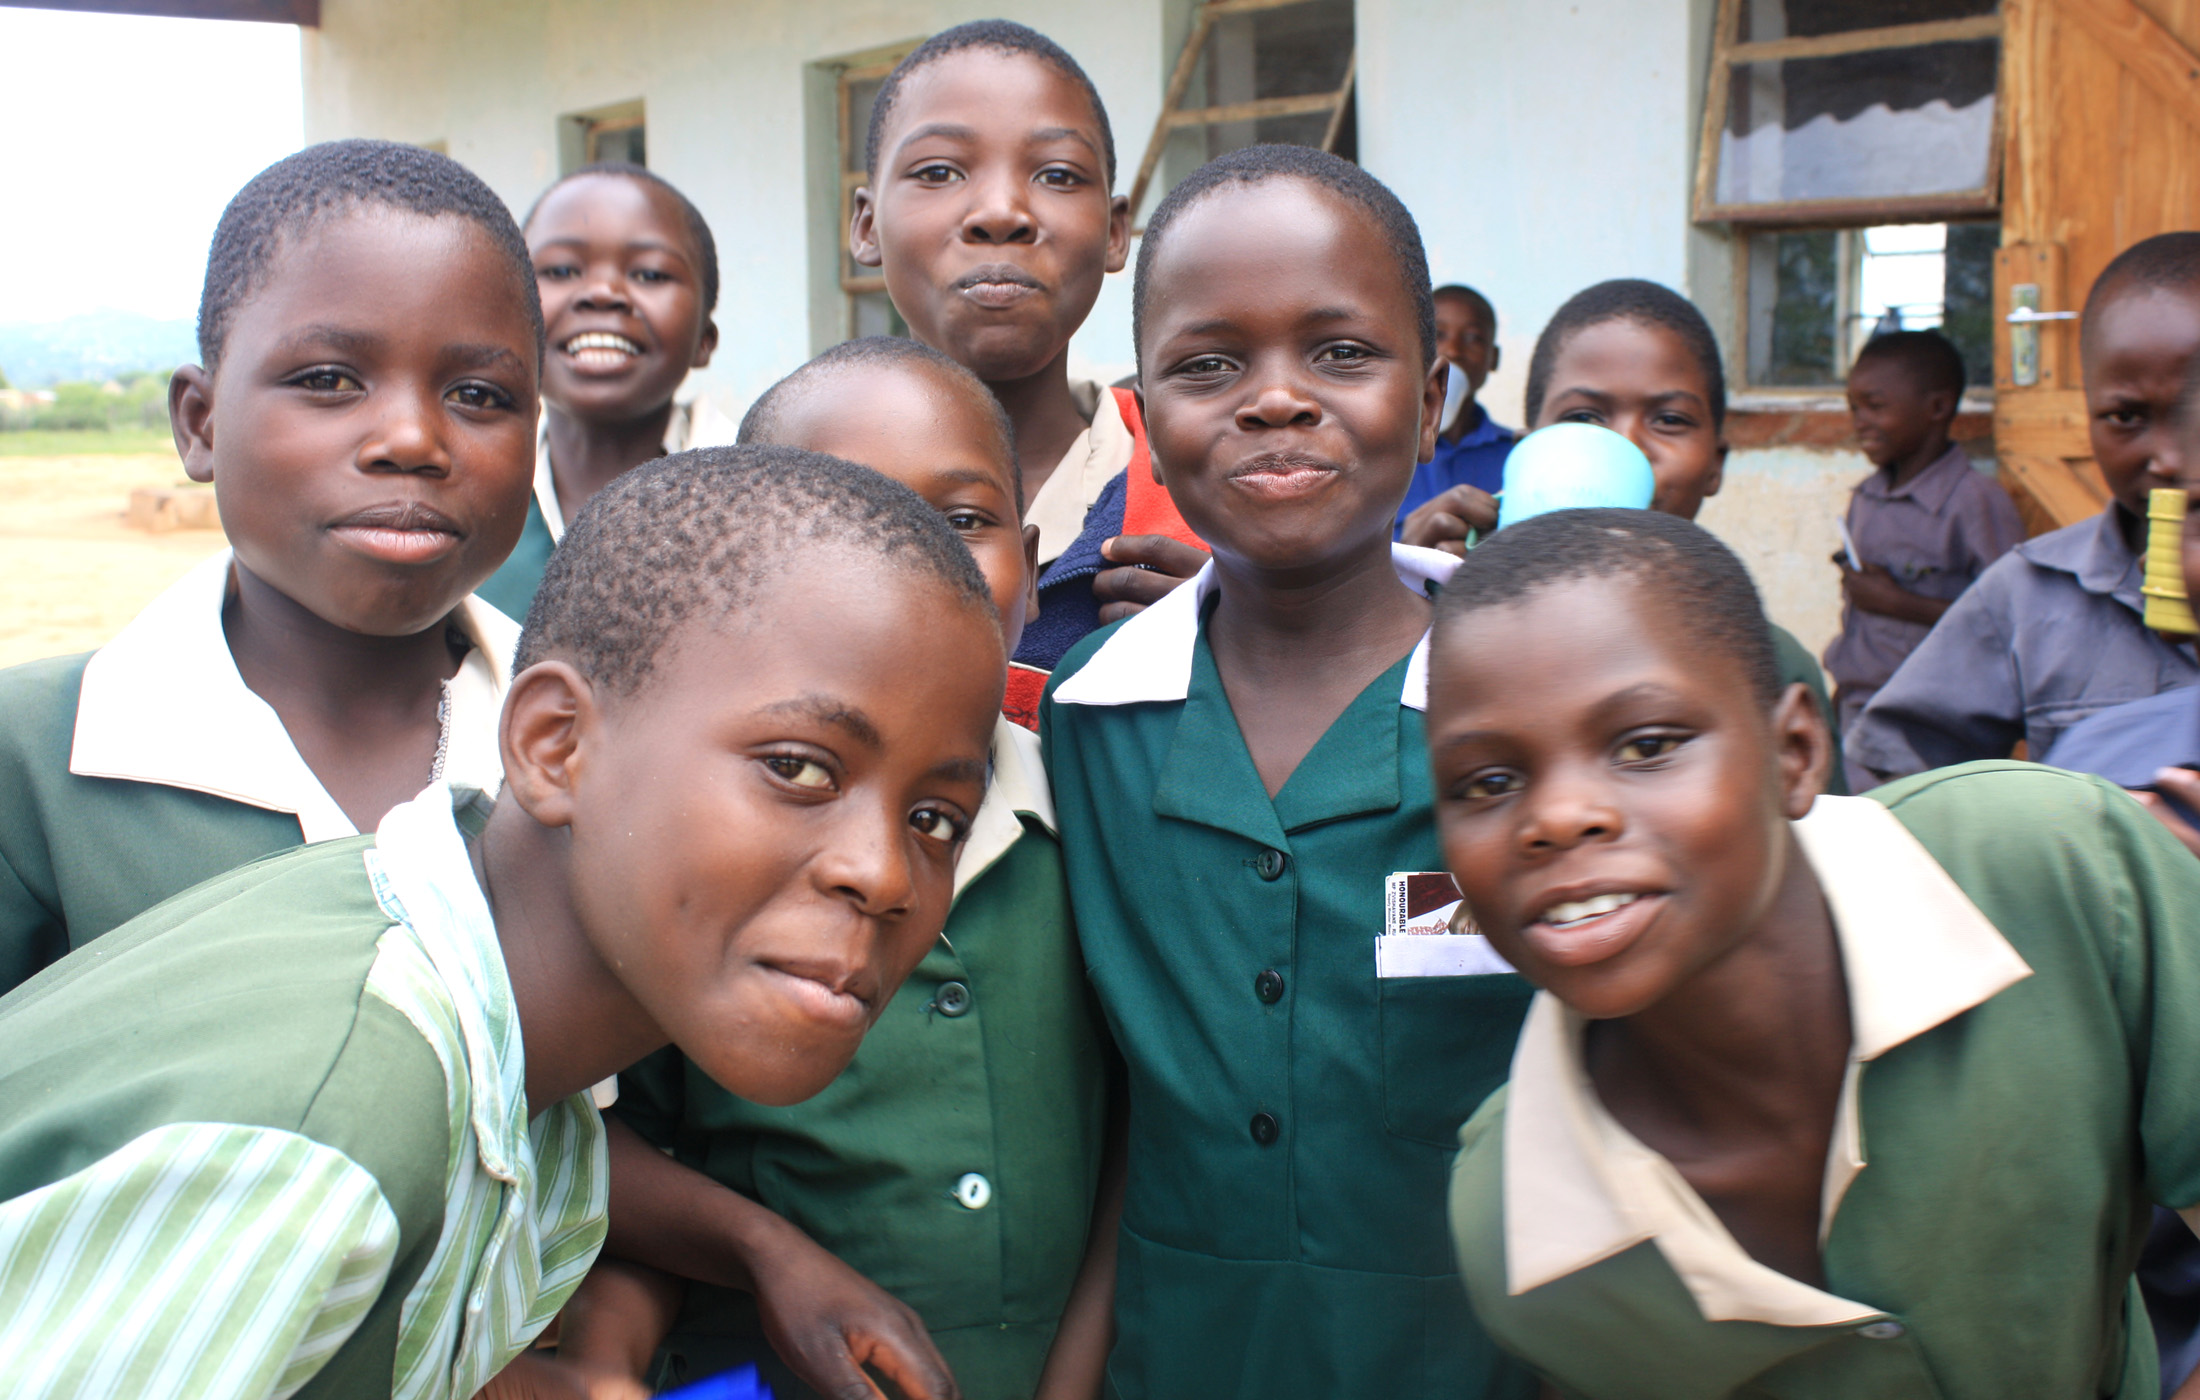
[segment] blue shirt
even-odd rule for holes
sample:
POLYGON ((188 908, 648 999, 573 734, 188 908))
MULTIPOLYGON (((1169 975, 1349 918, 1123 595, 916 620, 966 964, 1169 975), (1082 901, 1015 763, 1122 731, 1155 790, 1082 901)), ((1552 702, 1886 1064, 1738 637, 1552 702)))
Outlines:
POLYGON ((1393 531, 1395 538, 1407 514, 1455 485, 1471 485, 1495 495, 1502 489, 1504 464, 1518 433, 1495 423, 1478 403, 1468 403, 1460 412, 1474 414, 1473 426, 1453 442, 1439 434, 1432 460, 1417 465, 1398 515, 1400 526, 1393 531))

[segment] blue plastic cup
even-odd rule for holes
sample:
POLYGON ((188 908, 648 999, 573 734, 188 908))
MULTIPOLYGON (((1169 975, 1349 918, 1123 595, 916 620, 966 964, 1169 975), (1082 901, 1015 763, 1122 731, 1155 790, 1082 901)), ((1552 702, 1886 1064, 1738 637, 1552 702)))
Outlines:
POLYGON ((1628 438, 1600 426, 1578 423, 1559 423, 1530 433, 1515 445, 1506 459, 1498 528, 1556 510, 1603 507, 1640 509, 1650 507, 1656 483, 1648 458, 1628 438))

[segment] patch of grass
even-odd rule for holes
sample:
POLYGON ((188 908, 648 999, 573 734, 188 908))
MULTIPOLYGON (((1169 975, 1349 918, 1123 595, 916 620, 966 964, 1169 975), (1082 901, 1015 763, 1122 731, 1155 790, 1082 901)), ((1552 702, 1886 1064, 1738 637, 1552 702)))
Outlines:
POLYGON ((51 430, 35 429, 0 431, 0 457, 40 457, 161 453, 174 451, 173 437, 167 429, 120 428, 112 430, 51 430))

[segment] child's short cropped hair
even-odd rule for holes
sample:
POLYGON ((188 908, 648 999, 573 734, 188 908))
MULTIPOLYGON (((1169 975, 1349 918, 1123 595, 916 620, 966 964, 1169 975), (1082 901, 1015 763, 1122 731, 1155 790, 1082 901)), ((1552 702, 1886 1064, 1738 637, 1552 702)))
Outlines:
POLYGON ((1960 397, 1968 375, 1960 351, 1948 338, 1935 329, 1890 331, 1871 337, 1858 353, 1856 364, 1884 360, 1897 364, 1929 392, 1946 392, 1960 397))
POLYGON ((683 220, 697 248, 704 314, 708 316, 715 312, 720 291, 720 268, 714 236, 699 208, 679 189, 661 176, 641 165, 623 161, 604 161, 585 165, 562 177, 537 196, 521 223, 522 231, 531 226, 538 210, 551 193, 572 182, 586 177, 607 176, 626 179, 653 187, 669 195, 680 208, 683 220))
POLYGON ((1708 531, 1680 517, 1640 509, 1573 509, 1551 512, 1507 527, 1470 552, 1438 595, 1433 625, 1439 649, 1450 624, 1475 611, 1513 603, 1548 588, 1585 578, 1631 577, 1692 635, 1739 662, 1759 698, 1769 707, 1783 691, 1771 628, 1749 572, 1736 555, 1708 531))
POLYGON ((625 472, 590 499, 552 555, 529 610, 513 666, 514 674, 545 659, 564 659, 609 694, 632 694, 646 678, 676 629, 694 622, 719 620, 736 611, 796 553, 822 546, 843 546, 878 566, 914 571, 934 577, 998 625, 990 588, 957 532, 919 494, 871 470, 822 454, 776 446, 735 446, 682 452, 625 472))
POLYGON ((1029 56, 1050 67, 1079 87, 1089 101, 1102 138, 1105 179, 1112 190, 1116 171, 1116 154, 1109 117, 1094 84, 1076 60, 1052 40, 1028 26, 1005 20, 996 19, 966 22, 934 35, 900 61, 883 81, 873 103, 865 144, 865 170, 876 180, 884 133, 905 79, 936 61, 969 49, 982 48, 1005 54, 1029 56))
POLYGON ((2099 274, 2088 293, 2081 318, 2081 340, 2087 340, 2096 322, 2099 307, 2110 297, 2132 289, 2167 289, 2200 293, 2200 231, 2175 231, 2140 240, 2118 253, 2099 274))
POLYGON ((1525 399, 1526 418, 1532 428, 1539 418, 1558 356, 1577 332, 1615 319, 1670 331, 1683 343, 1705 377, 1714 429, 1723 429, 1727 402, 1723 364, 1716 336, 1698 308, 1687 298, 1662 285, 1642 279, 1614 279, 1591 286, 1568 300, 1552 317, 1538 339, 1529 366, 1525 399))
POLYGON ((507 206, 480 178, 448 156, 398 142, 352 139, 315 144, 266 168, 246 184, 224 209, 211 245, 199 311, 197 334, 201 363, 209 370, 217 369, 237 307, 257 290, 282 243, 302 236, 322 221, 366 206, 381 206, 426 217, 454 216, 474 222, 506 258, 540 344, 546 333, 532 263, 523 237, 507 206))
POLYGON ((1437 354, 1433 295, 1424 246, 1413 216, 1389 188, 1357 164, 1308 146, 1264 144, 1240 148, 1205 163, 1170 190, 1148 220, 1138 253, 1133 286, 1133 347, 1142 357, 1143 325, 1152 262, 1172 225, 1186 209, 1225 185, 1257 185, 1290 177, 1331 190, 1367 213, 1383 233, 1383 246, 1413 302, 1423 366, 1433 365, 1437 354))

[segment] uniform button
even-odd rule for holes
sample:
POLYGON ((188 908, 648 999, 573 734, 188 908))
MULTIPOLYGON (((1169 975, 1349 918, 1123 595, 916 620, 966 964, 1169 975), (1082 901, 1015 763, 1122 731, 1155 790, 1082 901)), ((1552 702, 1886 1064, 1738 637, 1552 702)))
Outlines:
POLYGON ((1283 852, 1273 849, 1262 850, 1254 863, 1256 872, 1262 880, 1271 882, 1281 877, 1287 867, 1287 858, 1283 852))
POLYGON ((1883 1319, 1863 1325, 1857 1329, 1859 1336, 1875 1340, 1891 1340, 1901 1338, 1907 1331, 1901 1322, 1890 1319, 1883 1319))
POLYGON ((973 1211, 984 1208, 991 1200, 992 1188, 986 1177, 973 1171, 959 1178, 954 1189, 954 1195, 960 1204, 973 1211))
POLYGON ((1259 972, 1252 982, 1256 995, 1261 1002, 1272 1005, 1279 1001, 1283 995, 1285 988, 1284 979, 1276 970, 1270 969, 1259 972))
POLYGON ((1280 1131, 1279 1122, 1271 1113, 1261 1112, 1254 1115, 1249 1124, 1250 1133, 1255 1142, 1262 1146, 1272 1145, 1277 1139, 1280 1131))
POLYGON ((933 1002, 940 1015, 952 1018, 964 1015, 970 1007, 971 995, 967 985, 957 981, 950 981, 939 985, 933 1002))

